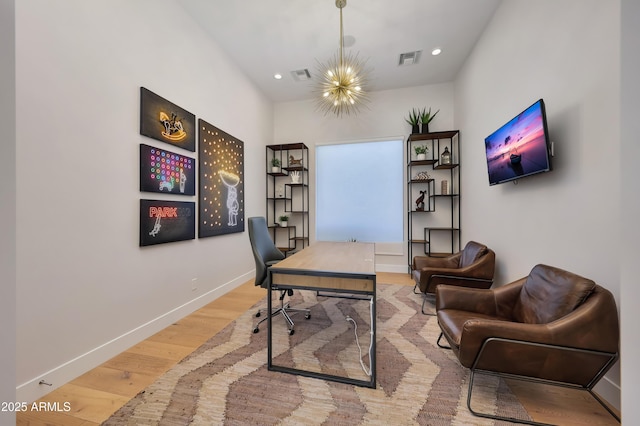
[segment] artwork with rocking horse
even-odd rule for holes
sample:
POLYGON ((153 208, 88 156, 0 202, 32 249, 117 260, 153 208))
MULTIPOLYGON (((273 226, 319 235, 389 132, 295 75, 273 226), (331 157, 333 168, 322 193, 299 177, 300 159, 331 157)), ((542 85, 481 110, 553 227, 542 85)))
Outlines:
POLYGON ((195 115, 176 105, 143 87, 140 87, 140 100, 141 104, 140 113, 140 134, 164 142, 195 152, 196 144, 196 132, 195 115))

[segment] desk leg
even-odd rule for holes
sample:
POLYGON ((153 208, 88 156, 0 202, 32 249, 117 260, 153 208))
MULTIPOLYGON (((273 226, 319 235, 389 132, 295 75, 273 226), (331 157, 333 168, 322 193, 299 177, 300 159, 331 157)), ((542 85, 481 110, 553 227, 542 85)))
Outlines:
POLYGON ((372 311, 373 313, 371 326, 373 331, 372 337, 373 341, 373 347, 372 345, 373 352, 370 357, 371 365, 371 387, 375 389, 376 387, 376 355, 377 351, 376 346, 377 335, 376 326, 377 319, 376 306, 376 287, 375 276, 374 278, 373 290, 372 299, 372 311))
POLYGON ((268 271, 269 276, 267 290, 267 312, 268 318, 267 323, 268 327, 267 334, 267 341, 268 363, 268 370, 272 370, 272 314, 271 316, 272 308, 272 288, 271 284, 272 280, 272 275, 271 271, 268 271))

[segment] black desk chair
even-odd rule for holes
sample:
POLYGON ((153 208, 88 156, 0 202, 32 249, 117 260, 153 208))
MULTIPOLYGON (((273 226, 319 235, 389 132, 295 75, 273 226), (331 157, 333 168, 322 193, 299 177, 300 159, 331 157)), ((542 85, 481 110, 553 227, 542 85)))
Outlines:
MULTIPOLYGON (((248 220, 248 231, 256 266, 255 285, 267 289, 270 277, 267 269, 285 258, 284 254, 275 246, 270 234, 264 217, 250 217, 248 220)), ((290 335, 294 335, 294 323, 289 313, 304 312, 306 320, 310 318, 310 313, 309 309, 299 309, 291 308, 288 303, 283 302, 286 295, 293 296, 293 290, 289 289, 280 291, 280 306, 271 312, 271 317, 280 314, 287 320, 290 335)), ((267 316, 258 322, 253 330, 254 333, 258 333, 260 324, 270 318, 267 316)), ((261 309, 254 315, 259 318, 265 309, 261 309)), ((270 293, 267 297, 271 297, 270 293)))

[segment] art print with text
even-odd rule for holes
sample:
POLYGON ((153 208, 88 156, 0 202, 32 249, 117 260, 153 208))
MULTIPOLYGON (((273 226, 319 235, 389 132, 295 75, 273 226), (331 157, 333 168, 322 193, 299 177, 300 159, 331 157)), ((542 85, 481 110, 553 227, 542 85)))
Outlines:
POLYGON ((140 246, 146 246, 185 240, 195 239, 195 203, 163 200, 158 200, 140 199, 140 246))

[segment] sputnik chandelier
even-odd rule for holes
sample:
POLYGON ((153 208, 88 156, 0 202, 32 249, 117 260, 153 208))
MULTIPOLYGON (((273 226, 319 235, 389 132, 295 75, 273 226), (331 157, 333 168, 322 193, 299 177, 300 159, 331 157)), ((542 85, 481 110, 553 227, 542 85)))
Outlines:
POLYGON ((320 80, 318 84, 320 95, 317 101, 319 109, 326 114, 332 112, 340 117, 344 114, 357 113, 359 106, 364 105, 368 100, 365 90, 368 71, 364 69, 364 62, 360 61, 357 55, 344 55, 343 9, 346 5, 347 0, 336 0, 335 4, 340 10, 340 39, 339 50, 336 56, 328 61, 326 65, 320 64, 320 80))

